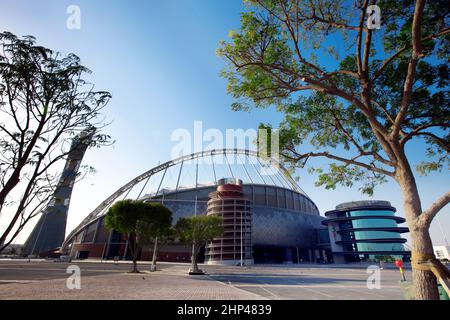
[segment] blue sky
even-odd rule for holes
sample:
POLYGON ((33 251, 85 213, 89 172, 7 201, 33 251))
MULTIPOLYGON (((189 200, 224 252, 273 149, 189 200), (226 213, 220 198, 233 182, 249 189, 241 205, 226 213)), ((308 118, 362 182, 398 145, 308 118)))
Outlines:
MULTIPOLYGON (((227 38, 229 30, 239 28, 239 15, 243 8, 241 0, 222 0, 118 1, 98 0, 94 1, 62 0, 35 1, 31 0, 3 0, 0 12, 0 31, 8 30, 18 35, 34 35, 40 44, 66 54, 72 52, 81 57, 83 63, 93 71, 91 78, 98 89, 111 91, 113 98, 105 111, 107 119, 114 121, 107 130, 117 142, 113 147, 91 150, 86 154, 85 162, 95 167, 98 171, 75 186, 69 213, 68 230, 73 228, 105 198, 130 179, 161 162, 168 160, 174 143, 170 141, 170 134, 177 128, 193 129, 194 120, 202 120, 204 128, 217 128, 221 130, 228 128, 256 128, 260 122, 270 122, 276 127, 283 116, 273 109, 257 110, 247 113, 231 111, 232 98, 226 94, 226 81, 218 76, 225 63, 215 53, 219 41, 227 38), (81 30, 66 29, 67 7, 74 4, 81 8, 81 30)), ((356 189, 339 188, 331 191, 315 187, 313 177, 299 170, 300 185, 318 206, 321 213, 332 209, 341 202, 368 199, 356 189)), ((424 207, 428 206, 448 188, 450 177, 449 172, 417 179, 424 207)), ((396 184, 389 183, 379 187, 373 198, 391 201, 398 210, 399 215, 403 216, 400 191, 396 184)), ((449 240, 450 210, 448 206, 438 215, 449 240)), ((435 244, 444 244, 444 239, 436 221, 432 226, 432 237, 435 244)), ((408 150, 415 161, 424 150, 420 148, 408 150)), ((23 242, 31 228, 31 224, 16 242, 23 242)))

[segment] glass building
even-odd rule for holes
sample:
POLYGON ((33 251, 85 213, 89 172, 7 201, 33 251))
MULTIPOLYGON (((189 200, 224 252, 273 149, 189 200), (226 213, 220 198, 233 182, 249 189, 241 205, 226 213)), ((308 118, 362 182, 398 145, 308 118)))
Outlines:
POLYGON ((335 263, 367 261, 374 261, 383 258, 395 258, 402 256, 410 255, 410 252, 404 250, 403 244, 407 241, 399 235, 409 231, 407 227, 399 227, 398 224, 405 222, 404 218, 395 216, 396 209, 387 201, 375 201, 361 201, 344 203, 337 206, 335 210, 329 211, 324 214, 328 218, 321 223, 328 227, 331 249, 333 253, 333 259, 335 263))

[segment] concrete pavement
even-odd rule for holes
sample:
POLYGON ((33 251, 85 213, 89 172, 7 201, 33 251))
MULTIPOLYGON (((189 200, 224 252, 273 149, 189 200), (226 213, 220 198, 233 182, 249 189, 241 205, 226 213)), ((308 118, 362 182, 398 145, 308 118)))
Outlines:
MULTIPOLYGON (((131 264, 125 262, 120 264, 79 261, 68 263, 59 263, 46 261, 0 260, 0 299, 171 299, 175 300, 184 299, 202 300, 207 299, 227 300, 280 299, 331 300, 396 300, 404 298, 399 282, 400 276, 397 270, 381 270, 380 275, 380 289, 368 289, 367 280, 370 275, 364 268, 329 268, 297 265, 285 266, 279 265, 273 266, 230 267, 226 266, 200 266, 208 274, 203 276, 187 276, 188 264, 172 263, 158 263, 158 271, 150 273, 148 263, 139 265, 139 269, 147 272, 142 274, 127 274, 131 264), (78 265, 81 272, 81 289, 68 290, 66 283, 71 274, 65 273, 69 265, 78 265)), ((411 274, 407 273, 407 279, 411 274)))

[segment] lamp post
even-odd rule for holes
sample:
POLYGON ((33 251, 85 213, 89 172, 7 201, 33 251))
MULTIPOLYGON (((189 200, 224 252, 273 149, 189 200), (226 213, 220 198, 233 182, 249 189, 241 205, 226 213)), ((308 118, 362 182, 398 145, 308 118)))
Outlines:
POLYGON ((243 212, 241 210, 241 268, 243 265, 243 231, 242 233, 243 229, 243 219, 242 221, 243 216, 243 212))

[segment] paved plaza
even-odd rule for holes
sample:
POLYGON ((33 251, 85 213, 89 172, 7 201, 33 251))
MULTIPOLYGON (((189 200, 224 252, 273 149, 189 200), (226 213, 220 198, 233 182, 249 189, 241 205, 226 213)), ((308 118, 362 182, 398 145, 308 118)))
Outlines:
MULTIPOLYGON (((285 266, 254 266, 250 267, 200 266, 207 274, 203 276, 187 276, 188 264, 158 263, 158 271, 149 273, 149 264, 140 264, 139 268, 145 273, 137 274, 128 274, 130 263, 121 263, 117 264, 82 261, 74 261, 70 263, 63 263, 47 261, 0 260, 0 299, 175 299, 184 299, 201 300, 205 299, 224 300, 292 299, 319 300, 392 300, 405 299, 399 284, 400 275, 396 269, 381 270, 380 289, 367 289, 367 280, 369 276, 365 268, 349 267, 344 268, 297 265, 285 266), (67 278, 71 275, 65 272, 70 265, 77 265, 81 272, 81 288, 72 290, 67 289, 67 278)), ((411 273, 406 272, 407 280, 411 273)))

